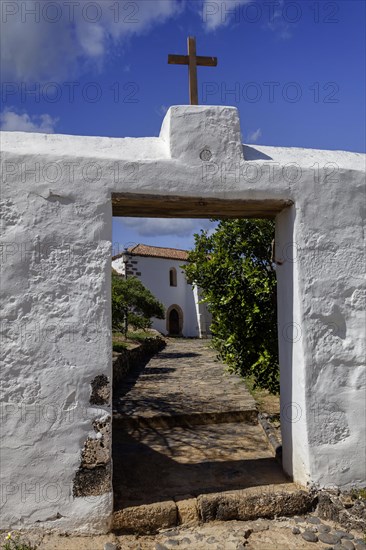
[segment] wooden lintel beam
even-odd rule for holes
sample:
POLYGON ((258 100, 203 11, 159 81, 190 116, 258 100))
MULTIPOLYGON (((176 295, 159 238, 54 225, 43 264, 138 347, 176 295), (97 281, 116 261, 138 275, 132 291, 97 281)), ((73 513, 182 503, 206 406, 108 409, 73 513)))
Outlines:
POLYGON ((243 200, 227 200, 208 198, 160 197, 156 196, 114 193, 112 197, 113 216, 135 217, 170 218, 268 218, 272 219, 285 208, 293 204, 292 201, 281 199, 243 200))

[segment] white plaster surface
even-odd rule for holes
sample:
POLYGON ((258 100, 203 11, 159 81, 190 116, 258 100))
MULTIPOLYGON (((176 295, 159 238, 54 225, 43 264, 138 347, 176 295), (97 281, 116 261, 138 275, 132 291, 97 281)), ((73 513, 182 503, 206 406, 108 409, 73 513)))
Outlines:
POLYGON ((277 258, 284 261, 278 268, 279 339, 281 367, 281 395, 284 466, 298 483, 345 487, 365 481, 365 397, 364 280, 363 243, 364 237, 365 155, 346 152, 246 146, 240 144, 240 124, 235 107, 181 106, 168 111, 160 138, 116 139, 16 133, 1 133, 2 159, 1 204, 2 208, 1 327, 2 338, 1 431, 1 528, 34 526, 37 521, 48 527, 66 530, 107 530, 112 511, 111 493, 91 498, 72 498, 72 484, 85 440, 93 434, 92 420, 110 412, 110 407, 90 407, 90 382, 100 373, 111 377, 111 327, 110 300, 112 192, 147 193, 162 196, 233 199, 286 199, 295 203, 277 217, 277 258), (211 152, 209 161, 199 158, 203 150, 211 152), (59 494, 51 493, 57 484, 66 488, 59 494))
MULTIPOLYGON (((134 255, 130 259, 137 262, 134 266, 141 275, 138 277, 141 281, 164 306, 165 310, 174 305, 178 305, 181 309, 183 313, 183 322, 182 335, 185 337, 200 337, 206 328, 207 308, 202 304, 198 304, 198 297, 193 286, 188 284, 182 267, 186 262, 179 260, 134 255), (177 275, 177 286, 170 286, 169 272, 171 268, 175 268, 177 275)), ((166 335, 168 334, 167 325, 167 318, 163 320, 153 318, 151 327, 166 335)), ((124 274, 125 270, 124 263, 124 259, 121 257, 116 259, 112 262, 112 266, 119 274, 124 274)))

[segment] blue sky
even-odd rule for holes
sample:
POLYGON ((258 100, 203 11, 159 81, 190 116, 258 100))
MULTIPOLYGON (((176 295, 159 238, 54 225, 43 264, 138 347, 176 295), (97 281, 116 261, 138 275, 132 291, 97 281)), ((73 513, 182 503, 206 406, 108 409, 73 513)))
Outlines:
MULTIPOLYGON (((187 67, 167 65, 167 53, 186 53, 187 35, 197 36, 197 54, 218 56, 218 68, 199 68, 199 87, 200 103, 233 105, 239 108, 244 142, 280 146, 293 146, 365 152, 365 2, 356 0, 322 1, 304 0, 237 0, 215 1, 146 0, 54 1, 50 3, 28 0, 24 2, 3 1, 1 18, 2 34, 2 89, 1 126, 4 130, 39 131, 81 135, 126 136, 157 136, 166 110, 171 105, 188 103, 187 67)), ((133 241, 185 248, 192 245, 192 233, 202 226, 209 227, 209 223, 186 220, 119 220, 114 221, 115 249, 133 241)))

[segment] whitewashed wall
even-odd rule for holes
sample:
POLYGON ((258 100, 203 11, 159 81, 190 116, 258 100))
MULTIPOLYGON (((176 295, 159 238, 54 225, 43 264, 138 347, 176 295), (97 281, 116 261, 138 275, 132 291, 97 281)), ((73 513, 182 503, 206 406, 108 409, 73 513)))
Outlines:
POLYGON ((203 296, 201 291, 198 287, 194 285, 193 288, 195 306, 198 323, 199 331, 199 338, 211 338, 211 331, 212 315, 209 311, 206 303, 202 302, 203 296))
MULTIPOLYGON (((139 278, 142 282, 164 306, 166 311, 171 306, 175 304, 179 306, 183 312, 183 326, 182 335, 186 337, 199 337, 200 333, 198 319, 196 311, 195 298, 193 291, 192 286, 187 284, 187 280, 181 267, 185 262, 180 260, 173 260, 162 258, 135 256, 128 258, 129 264, 131 260, 137 263, 133 265, 140 274, 139 278), (177 275, 177 287, 170 286, 169 272, 171 268, 175 268, 177 275)), ((152 319, 152 327, 165 335, 168 334, 167 327, 167 320, 152 319)), ((118 273, 124 273, 124 265, 122 257, 112 261, 112 266, 118 273)))
POLYGON ((2 269, 1 276, 2 308, 1 509, 1 528, 40 526, 63 530, 103 531, 109 528, 112 510, 112 491, 107 485, 94 497, 72 496, 85 442, 106 437, 93 428, 93 421, 111 413, 109 400, 101 406, 91 404, 91 382, 103 375, 111 379, 111 331, 110 296, 112 192, 151 193, 164 199, 171 195, 228 200, 246 199, 290 199, 295 204, 277 217, 277 254, 284 263, 278 269, 279 340, 281 365, 281 396, 284 466, 298 483, 345 486, 365 482, 365 419, 364 270, 363 264, 365 156, 347 152, 244 146, 244 158, 237 110, 229 107, 180 107, 172 107, 165 118, 160 138, 118 139, 15 133, 2 133, 2 269), (199 156, 203 148, 211 150, 212 158, 207 165, 199 156))

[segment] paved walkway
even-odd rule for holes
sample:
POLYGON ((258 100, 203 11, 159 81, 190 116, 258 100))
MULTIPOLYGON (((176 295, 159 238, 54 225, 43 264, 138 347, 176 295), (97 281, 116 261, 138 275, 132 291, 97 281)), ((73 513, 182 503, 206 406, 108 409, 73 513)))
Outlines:
POLYGON ((138 372, 131 373, 115 393, 113 429, 113 450, 115 511, 163 502, 168 515, 175 513, 175 503, 182 498, 196 498, 201 495, 233 490, 245 490, 252 487, 288 483, 268 444, 261 427, 257 423, 257 413, 255 403, 242 380, 236 376, 228 374, 207 341, 201 340, 169 339, 167 347, 155 356, 138 372))
POLYGON ((195 414, 202 415, 212 414, 220 416, 226 413, 247 413, 249 418, 256 410, 255 401, 249 393, 242 379, 226 373, 223 364, 216 359, 216 352, 210 348, 209 340, 181 339, 168 339, 168 344, 166 348, 151 359, 149 363, 139 372, 130 374, 125 380, 121 387, 115 403, 118 413, 124 417, 146 419, 160 418, 164 416, 183 416, 195 414))

